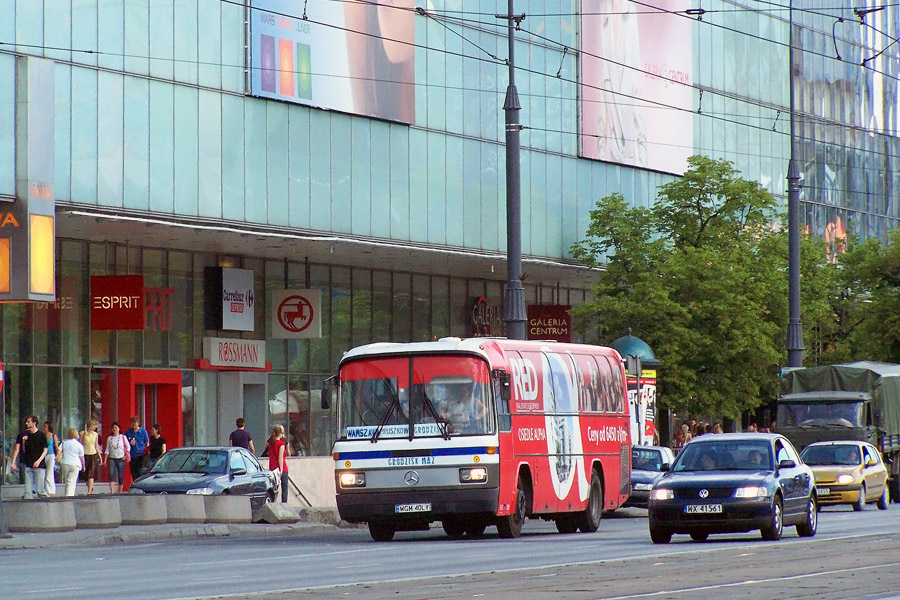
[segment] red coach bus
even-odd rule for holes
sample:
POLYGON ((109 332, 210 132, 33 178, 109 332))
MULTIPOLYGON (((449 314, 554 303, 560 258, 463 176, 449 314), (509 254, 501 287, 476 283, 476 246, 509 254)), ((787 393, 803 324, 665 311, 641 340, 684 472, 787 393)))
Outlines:
POLYGON ((368 524, 373 540, 390 541, 396 531, 424 530, 439 520, 450 537, 480 536, 488 526, 496 526, 500 537, 518 537, 527 517, 554 520, 560 533, 597 531, 603 511, 621 507, 629 493, 631 441, 625 375, 621 357, 613 349, 595 346, 486 338, 445 338, 431 343, 376 343, 356 348, 343 355, 339 370, 338 438, 333 447, 337 507, 343 520, 368 524))

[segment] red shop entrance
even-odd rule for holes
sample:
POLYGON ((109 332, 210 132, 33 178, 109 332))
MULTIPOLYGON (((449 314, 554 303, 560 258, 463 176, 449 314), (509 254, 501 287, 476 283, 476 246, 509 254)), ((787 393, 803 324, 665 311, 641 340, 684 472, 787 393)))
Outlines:
MULTIPOLYGON (((151 423, 159 424, 168 449, 181 446, 183 441, 182 382, 182 372, 178 370, 148 369, 99 369, 100 377, 92 386, 92 400, 99 409, 104 446, 112 423, 118 421, 123 432, 130 427, 130 418, 138 416, 143 427, 149 431, 151 423)), ((131 484, 130 472, 126 469, 124 490, 131 484)))

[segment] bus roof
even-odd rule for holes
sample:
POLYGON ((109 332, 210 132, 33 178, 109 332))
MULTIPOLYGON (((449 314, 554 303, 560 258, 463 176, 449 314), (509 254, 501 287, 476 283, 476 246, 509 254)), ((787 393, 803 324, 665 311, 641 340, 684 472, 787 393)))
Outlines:
POLYGON ((491 357, 502 354, 504 350, 527 349, 533 350, 547 347, 559 351, 575 352, 589 350, 594 354, 598 351, 621 358, 615 350, 607 347, 562 343, 551 341, 532 341, 510 340, 506 338, 487 337, 469 338, 445 337, 434 341, 405 343, 395 342, 376 342, 351 349, 341 358, 341 363, 369 356, 450 353, 464 353, 478 355, 491 362, 491 357))

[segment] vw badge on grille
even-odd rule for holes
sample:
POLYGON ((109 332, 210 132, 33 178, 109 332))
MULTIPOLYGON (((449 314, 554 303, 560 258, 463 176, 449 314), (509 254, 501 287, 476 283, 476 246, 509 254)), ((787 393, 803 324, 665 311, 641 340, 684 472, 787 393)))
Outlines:
POLYGON ((703 489, 699 490, 699 497, 703 498, 707 498, 709 495, 709 491, 706 489, 703 489))
POLYGON ((405 473, 404 478, 405 483, 410 486, 415 486, 419 481, 419 477, 417 472, 413 471, 409 471, 405 473))

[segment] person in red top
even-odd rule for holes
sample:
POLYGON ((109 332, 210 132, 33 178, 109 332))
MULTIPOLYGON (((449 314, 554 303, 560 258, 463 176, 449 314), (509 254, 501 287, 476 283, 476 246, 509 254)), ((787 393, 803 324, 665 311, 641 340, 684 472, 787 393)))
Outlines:
POLYGON ((284 429, 282 425, 276 423, 268 440, 267 448, 269 459, 269 469, 275 472, 277 477, 280 477, 281 497, 282 503, 287 503, 289 475, 286 459, 289 454, 287 445, 284 439, 284 429))

